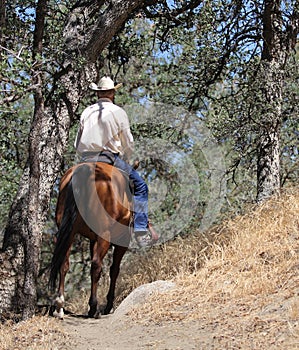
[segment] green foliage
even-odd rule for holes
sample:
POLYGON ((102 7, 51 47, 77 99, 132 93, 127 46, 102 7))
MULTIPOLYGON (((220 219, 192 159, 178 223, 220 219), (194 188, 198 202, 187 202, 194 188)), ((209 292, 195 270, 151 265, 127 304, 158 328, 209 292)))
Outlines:
MULTIPOLYGON (((198 227, 206 208, 212 186, 211 174, 212 170, 201 143, 203 137, 201 133, 191 133, 198 123, 208 125, 225 154, 225 161, 230 174, 227 190, 227 206, 222 207, 224 213, 228 207, 235 212, 241 211, 246 201, 252 201, 255 196, 256 178, 256 150, 261 112, 265 107, 258 94, 257 76, 262 49, 262 19, 263 1, 204 1, 192 8, 193 1, 176 0, 171 2, 164 1, 138 10, 111 42, 99 58, 101 69, 99 75, 108 74, 116 81, 125 83, 116 96, 116 103, 126 107, 136 103, 143 108, 141 114, 149 111, 151 103, 163 103, 166 107, 167 121, 136 122, 136 115, 129 113, 132 122, 132 129, 137 142, 158 139, 163 147, 175 147, 177 153, 190 159, 198 177, 198 186, 180 186, 180 167, 185 165, 180 157, 173 156, 171 161, 150 154, 142 160, 140 171, 151 187, 150 193, 154 201, 166 193, 159 207, 153 207, 150 214, 159 224, 172 217, 180 205, 189 206, 187 202, 180 203, 178 199, 183 192, 199 191, 196 206, 189 223, 189 228, 198 227), (183 113, 174 117, 177 106, 191 113, 192 118, 183 113)), ((1 215, 0 220, 2 226, 17 188, 22 169, 27 158, 27 139, 30 126, 33 104, 30 93, 35 90, 31 80, 37 72, 43 72, 45 104, 53 106, 61 96, 60 74, 68 59, 76 57, 73 70, 80 69, 85 63, 84 55, 77 57, 78 48, 73 48, 65 55, 64 40, 67 40, 68 30, 64 26, 72 12, 74 19, 72 23, 77 30, 80 38, 84 35, 84 26, 91 26, 97 18, 96 12, 86 24, 84 11, 86 2, 49 0, 43 44, 43 56, 33 58, 32 48, 36 1, 31 0, 21 1, 6 1, 6 24, 1 41, 0 79, 1 105, 1 151, 2 174, 0 178, 1 215), (42 63, 37 67, 36 59, 42 63)), ((281 136, 282 184, 298 180, 298 57, 291 57, 286 72, 284 87, 281 136)), ((62 172, 75 162, 73 143, 77 124, 70 129, 70 144, 65 156, 62 172)), ((82 109, 96 100, 95 93, 88 92, 82 99, 75 118, 79 119, 82 109)), ((51 203, 49 233, 55 231, 53 216, 57 194, 55 186, 51 203)), ((294 1, 285 6, 284 20, 291 12, 294 1)))
POLYGON ((13 112, 9 112, 3 113, 0 122, 0 126, 2 131, 1 135, 0 150, 1 167, 2 171, 0 177, 0 204, 0 227, 3 227, 6 222, 10 206, 18 189, 19 183, 28 154, 28 137, 30 126, 33 106, 32 99, 28 98, 15 103, 13 112))
POLYGON ((0 90, 1 100, 0 104, 1 120, 1 145, 0 151, 2 170, 0 177, 0 195, 1 199, 0 216, 0 224, 2 228, 6 221, 10 206, 17 191, 22 171, 28 156, 28 149, 27 142, 33 110, 33 102, 31 94, 32 88, 31 74, 33 63, 31 50, 32 42, 32 33, 34 21, 34 13, 32 9, 34 5, 33 1, 11 1, 6 3, 6 24, 2 31, 1 44, 2 48, 0 54, 0 90))
POLYGON ((17 190, 22 171, 28 156, 28 137, 33 113, 34 103, 32 95, 35 89, 33 82, 36 74, 42 70, 45 81, 45 100, 48 93, 52 94, 52 88, 55 83, 55 75, 62 62, 62 42, 61 38, 64 20, 68 14, 68 10, 74 1, 60 2, 50 0, 48 4, 48 13, 43 44, 44 48, 43 57, 33 54, 33 38, 35 23, 35 1, 15 1, 5 2, 5 26, 1 31, 0 72, 0 99, 1 126, 2 130, 1 137, 1 147, 0 151, 2 168, 2 173, 0 177, 0 195, 1 199, 0 216, 0 222, 1 228, 5 224, 9 210, 17 190))
MULTIPOLYGON (((256 1, 249 2, 231 1, 206 1, 191 12, 185 11, 179 14, 179 9, 186 4, 173 2, 173 7, 164 3, 148 8, 148 12, 131 21, 112 43, 104 56, 107 62, 104 72, 118 77, 118 81, 125 81, 129 89, 130 99, 126 93, 122 93, 122 102, 137 101, 141 103, 148 100, 183 107, 194 112, 206 122, 213 134, 226 150, 227 169, 230 173, 228 195, 230 206, 234 201, 237 212, 244 202, 254 200, 256 189, 256 150, 262 125, 264 130, 273 119, 265 120, 270 116, 269 107, 260 93, 265 87, 265 83, 257 76, 260 66, 263 40, 262 25, 263 3, 256 1), (174 9, 176 16, 166 15, 174 9)), ((283 95, 282 117, 283 121, 281 134, 282 164, 282 184, 296 178, 298 158, 298 125, 296 121, 297 99, 298 61, 290 58, 292 62, 285 70, 286 74, 283 95)), ((286 10, 283 14, 282 30, 286 30, 291 14, 294 9, 294 1, 287 4, 286 10)))
MULTIPOLYGON (((99 59, 104 62, 104 67, 99 74, 109 74, 117 81, 124 82, 124 88, 120 90, 116 98, 117 103, 125 106, 137 102, 143 104, 147 101, 158 102, 173 106, 181 106, 206 121, 216 137, 227 149, 227 163, 232 172, 231 182, 244 187, 254 176, 255 169, 252 165, 255 155, 255 147, 259 121, 253 109, 258 110, 255 80, 261 52, 261 19, 257 14, 262 12, 261 2, 217 1, 207 1, 192 8, 192 2, 173 1, 172 3, 163 2, 140 10, 137 17, 130 19, 119 34, 115 37, 99 59), (247 171, 249 176, 242 177, 247 171)), ((10 1, 7 7, 7 21, 3 43, 7 50, 1 52, 1 88, 2 98, 10 103, 1 105, 3 113, 13 113, 17 105, 12 103, 27 94, 29 99, 31 87, 31 75, 34 64, 30 50, 33 38, 35 1, 10 1)), ((72 9, 84 9, 83 4, 75 1, 52 1, 48 4, 44 43, 43 68, 46 85, 45 93, 47 97, 46 101, 55 101, 59 96, 59 85, 56 81, 60 68, 64 65, 63 46, 64 24, 72 9)), ((284 98, 285 104, 284 113, 285 119, 282 131, 282 146, 283 172, 283 180, 292 179, 297 157, 296 133, 297 127, 295 116, 296 112, 292 106, 296 105, 298 66, 292 62, 289 66, 284 98)), ((143 129, 133 128, 135 138, 143 137, 159 137, 172 143, 180 142, 185 153, 191 151, 178 135, 170 136, 163 126, 159 129, 157 125, 153 128, 143 125, 143 129)), ((75 128, 71 133, 69 150, 66 155, 66 168, 74 161, 73 143, 75 128)), ((81 102, 79 112, 87 105, 95 100, 94 94, 87 94, 81 102)), ((150 181, 153 165, 148 159, 145 164, 150 168, 143 172, 150 181)), ((201 158, 200 152, 193 150, 193 162, 201 158)), ((285 18, 293 10, 290 2, 285 18)), ((8 174, 15 168, 10 164, 7 168, 8 174)), ((254 181, 250 181, 251 192, 254 188, 254 181)), ((164 169, 159 176, 163 177, 164 169)))

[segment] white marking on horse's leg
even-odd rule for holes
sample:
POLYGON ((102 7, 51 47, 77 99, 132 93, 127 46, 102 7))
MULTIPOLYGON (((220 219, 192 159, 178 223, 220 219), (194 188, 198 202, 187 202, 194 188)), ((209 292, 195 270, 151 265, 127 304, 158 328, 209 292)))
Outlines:
POLYGON ((57 296, 54 303, 55 305, 55 311, 53 312, 53 316, 58 318, 63 319, 64 317, 63 304, 64 306, 64 297, 62 294, 61 296, 57 296))
POLYGON ((58 318, 62 320, 63 320, 64 316, 64 313, 63 308, 58 309, 60 310, 56 310, 53 312, 53 316, 58 318))
POLYGON ((57 296, 55 300, 55 305, 57 309, 60 308, 62 308, 64 304, 65 300, 63 295, 59 296, 57 296))

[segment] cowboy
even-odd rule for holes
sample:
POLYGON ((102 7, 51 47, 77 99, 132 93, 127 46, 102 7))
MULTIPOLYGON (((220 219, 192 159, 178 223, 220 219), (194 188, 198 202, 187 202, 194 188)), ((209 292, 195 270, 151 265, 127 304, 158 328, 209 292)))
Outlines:
POLYGON ((114 103, 115 92, 122 84, 114 85, 114 82, 108 77, 103 77, 98 84, 93 83, 89 86, 92 90, 96 91, 99 99, 98 102, 86 108, 83 112, 80 119, 80 124, 74 145, 83 162, 90 161, 97 161, 101 160, 103 155, 110 159, 113 165, 127 173, 134 187, 134 233, 136 241, 139 247, 148 247, 152 245, 153 241, 151 231, 148 226, 148 187, 144 181, 138 173, 128 162, 133 152, 133 137, 131 133, 128 116, 125 111, 114 103))

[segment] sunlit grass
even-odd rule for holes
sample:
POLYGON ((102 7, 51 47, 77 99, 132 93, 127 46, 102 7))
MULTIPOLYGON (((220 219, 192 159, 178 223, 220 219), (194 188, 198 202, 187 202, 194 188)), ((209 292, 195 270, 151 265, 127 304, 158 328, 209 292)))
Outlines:
POLYGON ((62 328, 62 324, 53 318, 36 316, 24 322, 14 323, 9 321, 4 324, 0 324, 0 337, 1 341, 0 345, 0 349, 5 350, 50 350, 67 349, 67 345, 69 337, 62 328))
MULTIPOLYGON (((173 280, 177 286, 166 293, 152 293, 145 303, 130 311, 130 317, 134 322, 152 323, 197 321, 207 327, 222 322, 224 329, 233 329, 246 349, 247 335, 257 331, 252 348, 260 348, 275 341, 287 344, 289 349, 293 349, 293 340, 299 340, 298 328, 299 314, 298 289, 299 281, 299 191, 294 189, 253 208, 244 215, 230 219, 204 233, 197 232, 193 234, 153 248, 147 252, 127 254, 122 264, 117 286, 116 307, 135 287, 157 280, 173 280), (282 328, 284 333, 279 337, 282 328), (264 331, 258 336, 260 330, 264 331), (285 335, 287 331, 289 339, 285 335)), ((35 317, 28 321, 16 324, 8 323, 0 326, 1 349, 61 349, 66 344, 68 336, 61 330, 59 321, 46 317, 35 317)), ((67 309, 80 314, 86 313, 89 295, 89 285, 75 297, 67 301, 67 309)), ((109 282, 108 273, 109 269, 106 264, 104 270, 104 275, 99 287, 99 301, 104 304, 109 282)), ((224 340, 216 338, 222 346, 224 340)))

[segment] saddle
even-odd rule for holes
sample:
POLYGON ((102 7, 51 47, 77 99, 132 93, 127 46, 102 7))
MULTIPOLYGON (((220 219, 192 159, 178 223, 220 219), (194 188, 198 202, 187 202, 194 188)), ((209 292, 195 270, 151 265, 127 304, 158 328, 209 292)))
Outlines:
POLYGON ((82 156, 83 162, 101 162, 106 163, 112 165, 114 165, 115 159, 115 154, 110 151, 106 150, 104 150, 100 152, 85 152, 82 156))

